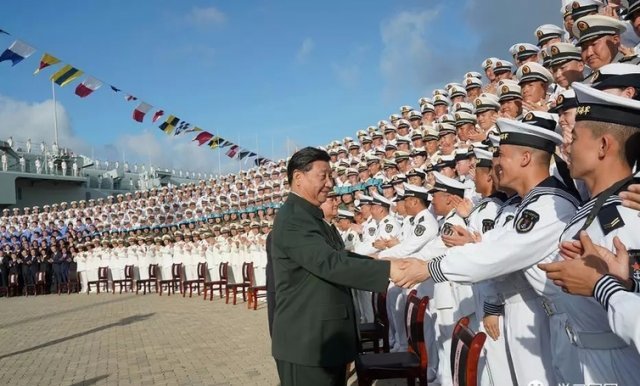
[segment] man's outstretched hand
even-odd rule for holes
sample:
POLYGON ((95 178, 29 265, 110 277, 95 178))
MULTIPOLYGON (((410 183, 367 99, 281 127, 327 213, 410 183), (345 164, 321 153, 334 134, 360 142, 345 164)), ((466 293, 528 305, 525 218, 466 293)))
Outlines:
POLYGON ((391 260, 391 266, 390 273, 391 279, 398 287, 409 288, 428 279, 429 277, 429 273, 427 267, 427 262, 416 258, 404 258, 402 259, 395 259, 391 260))

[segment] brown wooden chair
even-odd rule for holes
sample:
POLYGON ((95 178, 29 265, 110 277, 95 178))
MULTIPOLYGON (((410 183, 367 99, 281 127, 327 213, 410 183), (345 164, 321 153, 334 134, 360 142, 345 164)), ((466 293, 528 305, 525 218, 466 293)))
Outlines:
POLYGON ((37 293, 36 286, 35 282, 29 283, 27 283, 27 279, 25 277, 25 281, 23 289, 23 293, 25 296, 29 296, 29 294, 34 294, 32 295, 37 296, 37 293))
POLYGON ((257 302, 258 298, 266 298, 267 294, 267 289, 266 285, 257 285, 255 278, 255 268, 251 262, 250 282, 253 283, 248 289, 249 297, 248 307, 249 309, 253 307, 254 310, 257 310, 257 302), (261 290, 264 293, 260 294, 261 290))
POLYGON ((219 280, 215 280, 209 281, 204 283, 204 301, 207 297, 207 293, 209 290, 209 300, 212 301, 213 299, 213 294, 215 290, 219 291, 220 298, 224 297, 223 296, 223 290, 228 283, 228 270, 229 262, 221 262, 219 265, 219 280))
POLYGON ((459 320, 454 328, 451 345, 451 355, 450 359, 453 382, 453 386, 476 386, 478 383, 478 364, 482 349, 486 339, 486 334, 482 332, 474 333, 469 327, 469 317, 464 317, 459 320))
POLYGON ((429 301, 429 297, 418 298, 416 290, 412 290, 408 296, 405 311, 405 322, 407 329, 409 352, 359 354, 355 362, 359 386, 372 385, 374 380, 381 379, 396 379, 405 378, 408 385, 415 385, 415 378, 419 379, 420 385, 427 385, 426 375, 428 360, 424 337, 423 326, 426 309, 429 301))
POLYGON ((8 286, 7 295, 8 297, 13 296, 17 296, 19 292, 20 289, 19 284, 19 278, 17 273, 10 273, 8 277, 8 286))
POLYGON ((46 273, 42 271, 38 271, 36 274, 35 291, 35 295, 42 294, 46 294, 47 283, 46 280, 46 273))
POLYGON ((136 293, 137 295, 141 287, 143 290, 143 294, 146 294, 148 288, 149 292, 151 292, 151 286, 153 285, 157 294, 158 292, 158 278, 159 264, 150 264, 147 269, 148 269, 148 279, 142 279, 136 281, 136 293))
POLYGON ((191 280, 185 280, 184 285, 183 297, 186 297, 186 292, 187 286, 189 289, 189 297, 192 298, 193 288, 196 285, 197 291, 199 297, 201 293, 200 285, 204 286, 207 277, 208 267, 206 262, 199 262, 197 268, 197 275, 198 275, 197 279, 191 280))
POLYGON ((172 291, 175 295, 176 286, 181 292, 184 291, 183 286, 182 274, 183 272, 183 265, 180 263, 173 263, 172 266, 171 279, 164 279, 159 281, 159 286, 160 288, 159 295, 162 296, 163 290, 163 286, 167 287, 168 296, 170 296, 172 291))
POLYGON ((237 303, 237 294, 240 289, 242 292, 243 301, 247 302, 247 294, 248 288, 252 285, 251 278, 251 272, 253 272, 253 262, 245 262, 242 266, 242 282, 236 283, 228 283, 225 288, 226 300, 226 304, 229 304, 230 292, 233 294, 233 304, 236 305, 237 303))
POLYGON ((115 294, 115 288, 116 284, 119 285, 119 293, 121 294, 124 286, 125 292, 129 292, 129 291, 133 292, 134 276, 134 265, 125 265, 124 270, 124 279, 114 280, 112 282, 112 293, 115 294))
POLYGON ((390 348, 389 341, 389 321, 386 306, 387 293, 386 292, 380 293, 372 293, 372 303, 374 314, 374 321, 371 323, 362 323, 359 325, 360 337, 360 352, 371 352, 380 353, 380 341, 382 341, 382 352, 388 353, 390 348), (363 348, 364 343, 372 343, 372 349, 367 349, 363 348))
POLYGON ((77 262, 70 262, 69 269, 67 281, 58 284, 58 296, 63 292, 67 292, 68 295, 72 292, 79 292, 80 288, 79 287, 79 282, 77 268, 77 262))
POLYGON ((98 276, 97 280, 92 281, 88 281, 87 286, 87 294, 91 293, 91 286, 92 284, 96 285, 97 293, 98 295, 100 292, 100 284, 103 284, 104 290, 108 293, 109 288, 108 284, 109 274, 109 267, 98 267, 98 276))

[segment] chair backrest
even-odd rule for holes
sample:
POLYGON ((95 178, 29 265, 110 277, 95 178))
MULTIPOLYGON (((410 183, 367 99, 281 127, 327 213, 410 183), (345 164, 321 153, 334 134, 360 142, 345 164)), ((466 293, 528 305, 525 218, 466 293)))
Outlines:
POLYGON ((388 317, 386 306, 387 293, 386 291, 381 293, 372 293, 372 303, 374 314, 375 322, 383 326, 389 326, 389 322, 388 317))
POLYGON ((201 280, 205 280, 206 278, 207 273, 208 269, 208 266, 206 262, 199 262, 197 268, 198 279, 201 280))
POLYGON ((71 261, 69 265, 69 279, 74 281, 77 273, 77 264, 75 261, 71 261))
POLYGON ((408 295, 405 307, 405 323, 408 340, 409 351, 419 356, 420 360, 420 366, 422 371, 426 371, 428 363, 428 356, 425 343, 423 324, 429 300, 428 296, 418 298, 416 290, 412 290, 408 295))
POLYGON ((464 317, 459 320, 454 328, 451 345, 451 357, 450 357, 453 382, 453 386, 476 386, 478 377, 478 361, 487 335, 483 332, 475 333, 468 327, 470 318, 464 317))
POLYGON ((157 274, 159 267, 159 265, 157 264, 150 264, 148 268, 148 271, 149 279, 157 279, 157 274))
POLYGON ((36 275, 36 281, 39 282, 44 283, 46 279, 46 273, 42 271, 38 271, 36 275))
POLYGON ((125 265, 124 270, 125 279, 133 279, 134 277, 134 266, 132 265, 125 265))
POLYGON ((221 262, 219 265, 219 276, 221 281, 224 280, 228 280, 228 267, 229 263, 227 262, 221 262))
POLYGON ((108 280, 108 267, 99 267, 98 272, 98 279, 101 280, 108 280))
POLYGON ((242 271, 243 283, 248 284, 246 283, 250 284, 253 283, 253 272, 254 274, 253 262, 245 262, 242 267, 242 271))
POLYGON ((176 263, 172 264, 172 279, 176 280, 181 279, 182 273, 182 264, 180 263, 176 263))
POLYGON ((15 273, 11 273, 9 276, 9 284, 15 285, 18 284, 18 275, 15 273))

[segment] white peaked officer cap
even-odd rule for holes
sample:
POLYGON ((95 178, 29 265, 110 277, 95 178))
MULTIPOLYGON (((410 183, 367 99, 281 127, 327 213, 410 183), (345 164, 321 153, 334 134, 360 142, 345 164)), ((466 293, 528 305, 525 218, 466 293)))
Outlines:
POLYGON ((594 121, 605 122, 640 128, 640 101, 619 96, 602 91, 581 83, 573 84, 578 104, 576 115, 576 122, 581 121, 594 121))
POLYGON ((509 119, 499 118, 496 123, 501 132, 500 137, 500 146, 505 145, 514 145, 527 147, 542 150, 552 154, 555 152, 555 148, 562 143, 562 137, 554 131, 531 124, 509 119))
POLYGON ((433 174, 435 179, 435 183, 433 187, 429 192, 433 194, 433 193, 438 192, 445 192, 456 195, 462 198, 467 188, 467 186, 459 181, 448 177, 434 170, 433 174))

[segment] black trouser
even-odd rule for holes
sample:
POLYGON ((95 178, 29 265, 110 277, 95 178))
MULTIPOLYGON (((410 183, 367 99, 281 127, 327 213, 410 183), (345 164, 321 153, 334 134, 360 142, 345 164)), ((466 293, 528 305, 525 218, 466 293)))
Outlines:
POLYGON ((35 282, 35 276, 32 270, 32 265, 23 264, 22 267, 23 286, 34 284, 35 282))
POLYGON ((276 359, 277 368, 281 386, 346 386, 347 382, 346 375, 347 365, 332 367, 323 367, 307 366, 279 360, 276 359))

